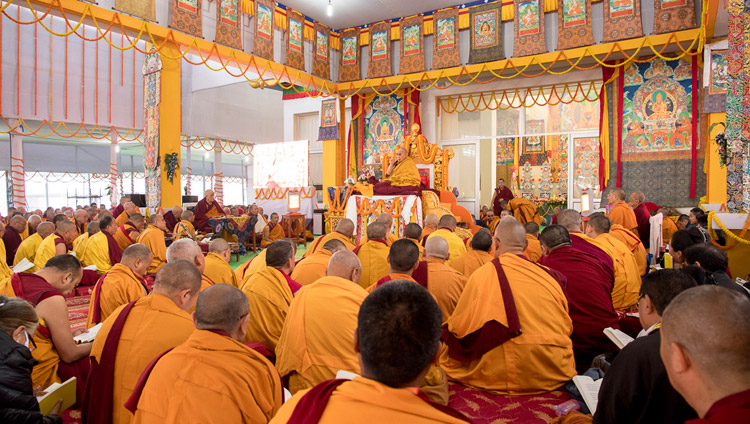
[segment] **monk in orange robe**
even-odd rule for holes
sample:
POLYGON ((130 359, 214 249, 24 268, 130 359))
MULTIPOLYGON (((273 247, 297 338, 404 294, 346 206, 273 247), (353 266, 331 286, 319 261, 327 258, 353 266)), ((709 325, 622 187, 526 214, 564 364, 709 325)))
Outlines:
POLYGON ((137 239, 137 242, 145 245, 153 252, 153 260, 147 271, 150 274, 156 274, 159 270, 166 262, 166 245, 165 240, 166 224, 161 214, 153 214, 149 219, 149 225, 137 239))
POLYGON ((118 308, 147 295, 148 291, 143 277, 151 263, 152 257, 151 251, 144 245, 137 243, 128 247, 123 254, 121 262, 115 265, 106 273, 100 277, 94 289, 89 305, 87 324, 87 328, 104 321, 118 308))
POLYGON ((646 249, 640 239, 637 235, 625 229, 620 224, 612 224, 610 228, 609 234, 624 244, 632 253, 635 259, 641 276, 645 275, 647 272, 647 254, 646 249))
MULTIPOLYGON (((500 222, 501 218, 500 216, 494 215, 487 220, 488 229, 489 229, 492 234, 496 228, 497 224, 500 222)), ((490 211, 488 211, 488 215, 493 213, 490 211)))
POLYGON ((437 215, 430 213, 425 216, 424 221, 424 225, 422 231, 422 240, 424 240, 432 233, 438 229, 438 225, 439 221, 437 215))
POLYGON ((455 234, 457 223, 456 218, 452 215, 446 214, 441 217, 439 221, 439 229, 428 236, 427 241, 431 237, 439 236, 448 242, 450 253, 450 259, 446 262, 450 265, 453 259, 457 258, 467 252, 465 243, 459 236, 455 234))
POLYGON ((357 374, 361 372, 357 356, 351 345, 357 326, 357 315, 362 302, 368 294, 359 284, 361 265, 355 254, 344 248, 332 255, 328 266, 327 275, 300 290, 292 302, 276 349, 277 357, 276 365, 281 375, 289 378, 289 389, 292 394, 334 378, 339 370, 349 371, 357 374))
POLYGON ((181 221, 174 226, 172 231, 174 235, 174 239, 177 240, 181 238, 189 238, 195 240, 196 236, 195 228, 193 224, 194 218, 194 213, 190 211, 184 211, 181 216, 181 221))
POLYGON ((473 237, 471 243, 471 250, 450 262, 450 266, 454 269, 462 273, 465 277, 469 277, 484 264, 494 259, 493 255, 489 253, 492 249, 493 240, 492 235, 487 229, 480 229, 473 237))
MULTIPOLYGON (((169 247, 166 254, 167 263, 181 260, 185 260, 194 264, 201 274, 201 285, 200 292, 215 284, 213 280, 205 274, 206 261, 200 248, 197 243, 189 239, 183 239, 173 242, 169 247)), ((193 312, 193 309, 188 312, 193 312)))
POLYGON ((420 388, 438 353, 440 332, 441 312, 431 295, 423 288, 411 282, 397 280, 386 284, 365 298, 359 310, 357 327, 354 336, 354 350, 358 355, 362 376, 349 381, 343 380, 330 380, 319 384, 311 389, 298 392, 283 405, 270 423, 314 422, 324 424, 350 422, 355 415, 361 423, 465 423, 469 421, 459 413, 431 401, 420 388), (304 412, 304 421, 294 421, 304 412), (399 352, 398 360, 394 361, 393 352, 399 352))
POLYGON ((659 209, 658 213, 661 213, 663 217, 663 227, 662 231, 663 235, 663 242, 665 245, 669 243, 674 233, 679 230, 679 228, 674 220, 670 217, 668 211, 665 208, 659 209))
POLYGON ((421 243, 422 235, 422 228, 418 224, 414 223, 410 223, 405 226, 404 232, 404 238, 409 240, 416 244, 419 250, 419 259, 420 261, 424 260, 424 247, 421 243))
POLYGON ((213 190, 206 190, 204 199, 200 200, 195 208, 195 219, 194 225, 197 230, 204 232, 213 232, 209 224, 209 219, 215 217, 227 215, 219 203, 215 201, 215 194, 213 190))
POLYGON ((231 251, 229 243, 225 239, 219 238, 210 242, 209 247, 209 252, 205 259, 205 263, 204 274, 217 284, 222 283, 231 285, 236 288, 240 288, 240 281, 229 263, 231 256, 231 251))
MULTIPOLYGON (((386 228, 386 234, 385 239, 387 246, 391 246, 393 242, 395 242, 399 238, 390 231, 393 227, 393 217, 388 213, 382 213, 378 215, 374 222, 383 224, 386 228)), ((364 244, 369 240, 365 234, 360 240, 360 245, 364 244)))
POLYGON ((447 242, 440 237, 432 237, 426 242, 425 252, 428 277, 427 288, 435 298, 441 310, 443 319, 444 324, 453 313, 468 279, 458 271, 447 265, 445 263, 449 256, 449 247, 447 242))
POLYGON ((427 289, 428 284, 428 276, 425 262, 418 280, 414 274, 420 265, 418 258, 418 250, 414 244, 408 240, 402 239, 390 246, 386 259, 389 266, 389 272, 365 289, 371 293, 376 289, 390 281, 397 280, 401 280, 410 281, 421 285, 427 289))
MULTIPOLYGON (((46 388, 53 383, 63 381, 75 376, 80 381, 86 381, 89 370, 87 358, 91 349, 91 343, 75 344, 73 337, 86 331, 81 329, 71 332, 67 306, 63 296, 71 293, 80 281, 82 274, 81 262, 72 255, 62 254, 47 260, 44 267, 35 273, 21 273, 13 274, 10 280, 11 296, 22 298, 33 305, 39 318, 39 326, 33 338, 33 342, 36 347, 31 354, 38 363, 34 367, 31 374, 33 387, 46 388)), ((83 383, 78 388, 78 400, 83 397, 83 383)))
POLYGON ((263 249, 255 256, 240 266, 235 270, 235 274, 237 278, 240 283, 240 289, 245 280, 250 276, 265 268, 266 259, 266 255, 267 249, 263 249))
POLYGON ((314 240, 307 249, 303 256, 305 258, 314 253, 326 243, 332 239, 340 240, 345 245, 347 249, 352 250, 356 247, 352 241, 352 237, 355 228, 354 224, 351 220, 344 218, 339 221, 334 232, 321 236, 314 240))
POLYGON ((628 247, 623 244, 609 233, 610 227, 612 222, 603 214, 593 214, 589 219, 586 234, 591 238, 598 242, 613 258, 616 263, 621 263, 625 273, 624 284, 616 279, 612 293, 612 299, 614 308, 618 310, 629 310, 636 307, 640 296, 641 276, 639 269, 634 256, 628 247))
POLYGON ((625 200, 625 191, 618 188, 610 190, 607 198, 608 204, 612 207, 608 215, 613 224, 618 224, 630 231, 638 235, 638 225, 634 211, 625 200))
POLYGON ((263 233, 263 237, 261 241, 261 248, 265 248, 269 246, 272 242, 283 239, 285 236, 284 230, 279 223, 279 215, 276 213, 272 213, 271 215, 269 224, 264 228, 263 233))
POLYGON ((332 255, 341 250, 347 250, 346 246, 340 241, 335 239, 331 239, 320 249, 315 253, 297 263, 290 277, 299 283, 303 286, 310 284, 325 276, 332 255))
POLYGON ((534 222, 539 225, 543 223, 543 218, 539 215, 536 204, 529 200, 522 198, 514 198, 508 201, 502 201, 501 203, 503 210, 509 210, 512 216, 513 216, 524 225, 529 222, 534 222))
POLYGON ((132 202, 129 201, 124 204, 124 208, 123 212, 118 215, 115 219, 115 221, 118 227, 125 224, 129 220, 131 216, 139 212, 139 208, 132 202))
POLYGON ((386 227, 382 224, 376 222, 368 225, 367 229, 368 241, 354 249, 354 253, 358 256, 362 266, 362 276, 360 280, 360 284, 363 288, 367 288, 378 281, 381 277, 385 276, 390 268, 387 258, 388 258, 389 248, 385 239, 386 231, 386 227))
POLYGON ((177 261, 164 266, 157 275, 151 294, 121 306, 105 321, 94 342, 91 353, 92 369, 82 413, 89 423, 111 422, 115 424, 131 423, 132 415, 124 406, 136 385, 141 374, 152 361, 165 351, 185 342, 195 329, 192 319, 187 311, 195 305, 200 285, 200 274, 194 265, 184 261, 177 261))
POLYGON ((521 255, 526 244, 524 227, 518 220, 505 218, 499 223, 495 233, 497 258, 474 272, 468 281, 454 312, 449 319, 442 339, 446 344, 440 358, 440 364, 450 378, 463 384, 496 394, 523 395, 544 393, 559 388, 576 374, 571 340, 572 324, 563 287, 564 276, 527 260, 521 255))
POLYGON ((42 269, 45 265, 46 261, 57 255, 65 254, 72 249, 72 243, 75 239, 76 230, 74 225, 71 221, 62 220, 56 226, 56 231, 52 234, 45 238, 39 246, 36 253, 34 263, 37 269, 42 269))
POLYGON ((538 238, 539 234, 539 225, 534 222, 529 222, 525 224, 526 238, 528 243, 523 253, 526 258, 533 262, 537 262, 541 258, 542 254, 540 242, 538 238))
POLYGON ((271 244, 266 250, 266 268, 250 276, 244 281, 241 289, 248 297, 250 304, 250 314, 253 318, 248 323, 244 341, 260 342, 273 352, 276 348, 282 331, 282 327, 294 295, 302 286, 289 276, 295 268, 295 257, 296 246, 288 240, 279 240, 271 244))
POLYGON ((84 266, 96 265, 97 269, 97 274, 102 275, 111 269, 113 265, 120 263, 122 252, 113 235, 117 230, 117 226, 114 219, 110 216, 104 216, 99 222, 101 231, 95 234, 88 239, 84 253, 81 259, 84 266))
POLYGON ((119 226, 114 236, 118 244, 123 251, 129 246, 135 243, 138 237, 141 233, 143 229, 144 219, 140 213, 134 213, 125 224, 119 226))
POLYGON ((256 350, 242 343, 248 323, 255 318, 248 307, 248 300, 239 289, 223 284, 218 284, 200 293, 194 318, 196 329, 186 341, 161 357, 149 368, 144 371, 142 382, 136 389, 126 405, 134 413, 133 424, 195 423, 266 423, 275 415, 283 402, 282 385, 279 375, 272 363, 256 350))

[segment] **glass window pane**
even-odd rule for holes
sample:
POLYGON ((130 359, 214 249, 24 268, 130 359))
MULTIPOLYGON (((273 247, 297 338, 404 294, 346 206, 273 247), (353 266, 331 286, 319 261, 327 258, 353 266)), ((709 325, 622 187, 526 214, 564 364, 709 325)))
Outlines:
POLYGON ((320 153, 312 154, 312 152, 309 156, 309 185, 313 186, 316 185, 323 185, 322 154, 320 153))
POLYGON ((594 199, 601 199, 601 194, 599 188, 599 161, 600 157, 599 150, 599 137, 578 137, 574 139, 574 150, 575 148, 573 167, 574 165, 573 184, 573 195, 576 199, 580 198, 581 190, 588 188, 593 188, 594 199))
POLYGON ((502 136, 506 136, 519 134, 518 123, 521 110, 510 108, 505 110, 499 108, 496 112, 497 116, 496 121, 497 135, 502 136))
POLYGON ((458 187, 459 191, 459 198, 476 198, 477 194, 476 181, 476 175, 477 169, 476 157, 477 153, 475 144, 468 144, 464 145, 457 145, 449 146, 453 149, 455 156, 449 163, 449 185, 453 187, 458 187))

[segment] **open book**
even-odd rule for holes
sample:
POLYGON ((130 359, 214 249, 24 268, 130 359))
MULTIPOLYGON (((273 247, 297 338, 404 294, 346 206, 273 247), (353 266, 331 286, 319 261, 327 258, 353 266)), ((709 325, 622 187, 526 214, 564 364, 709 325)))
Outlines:
POLYGON ((27 259, 28 258, 23 258, 21 261, 12 268, 13 272, 16 273, 24 272, 34 267, 34 264, 27 259))
POLYGON ((352 372, 343 370, 339 370, 335 378, 338 379, 343 379, 352 380, 356 377, 360 377, 360 375, 352 372))
POLYGON ((603 330, 603 333, 620 349, 622 349, 635 339, 618 329, 613 329, 612 327, 608 327, 603 330))
POLYGON ((74 340, 77 344, 93 342, 95 338, 102 326, 102 323, 100 323, 88 329, 86 333, 80 334, 74 337, 74 340))
POLYGON ((582 375, 576 375, 572 380, 576 387, 579 391, 592 415, 594 414, 597 406, 599 390, 604 379, 602 378, 598 380, 594 381, 591 377, 582 375))
POLYGON ((61 410, 62 412, 72 406, 76 401, 76 389, 77 381, 75 377, 73 377, 62 383, 54 383, 44 390, 45 394, 37 397, 41 413, 45 415, 49 414, 59 399, 63 399, 61 410))

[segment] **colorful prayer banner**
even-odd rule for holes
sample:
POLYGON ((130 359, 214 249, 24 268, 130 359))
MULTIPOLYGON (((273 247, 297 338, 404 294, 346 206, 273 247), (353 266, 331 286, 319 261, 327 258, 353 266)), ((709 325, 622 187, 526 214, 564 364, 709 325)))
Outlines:
POLYGON ((253 51, 253 55, 269 60, 274 60, 273 46, 274 38, 274 32, 273 27, 274 23, 275 3, 273 0, 255 0, 255 33, 253 51))
POLYGON ((373 24, 370 28, 370 54, 368 70, 368 78, 372 78, 387 77, 392 75, 391 60, 391 42, 390 29, 391 25, 389 21, 373 24))
POLYGON ((469 63, 473 64, 500 60, 504 58, 503 46, 502 42, 500 4, 496 2, 470 8, 470 23, 471 43, 470 48, 469 63))
POLYGON ((641 20, 641 6, 639 0, 603 0, 604 6, 604 29, 602 42, 609 42, 639 37, 643 36, 641 20))
POLYGON ((303 42, 304 38, 304 16, 288 7, 286 11, 287 19, 287 29, 285 33, 286 49, 286 56, 285 65, 305 71, 305 66, 303 42))
POLYGON ((170 27, 182 32, 198 37, 202 37, 202 19, 201 0, 172 0, 172 12, 170 16, 170 27))
POLYGON ((330 29, 326 26, 316 22, 314 26, 316 36, 313 42, 313 75, 330 81, 330 29))
POLYGON ((366 165, 381 165, 381 158, 384 153, 390 153, 396 146, 402 142, 404 135, 405 101, 401 95, 397 94, 386 96, 375 96, 374 100, 369 104, 364 113, 364 125, 365 133, 362 163, 366 165))
POLYGON ((339 126, 337 120, 337 99, 329 99, 327 100, 323 100, 321 106, 321 122, 319 130, 319 136, 318 141, 333 140, 339 140, 339 126))
POLYGON ((514 18, 516 31, 514 42, 514 56, 519 57, 544 53, 548 51, 547 48, 544 33, 544 10, 542 0, 514 0, 515 15, 514 18))
POLYGON ((404 74, 416 72, 421 72, 425 70, 425 61, 423 45, 424 41, 423 16, 419 15, 411 18, 402 19, 400 23, 401 41, 400 64, 399 73, 404 74))
POLYGON ((360 79, 360 52, 359 41, 360 31, 358 27, 341 31, 340 35, 341 43, 339 66, 339 82, 355 81, 360 79))
POLYGON ((709 94, 722 94, 727 92, 727 82, 728 78, 727 61, 727 50, 720 50, 716 51, 711 51, 710 69, 709 94))
POLYGON ((433 38, 433 69, 440 69, 457 66, 461 65, 458 48, 458 9, 453 8, 434 13, 433 18, 434 33, 433 38))
POLYGON ((144 122, 144 166, 146 185, 146 207, 159 207, 161 202, 161 170, 159 164, 159 114, 161 95, 161 77, 162 64, 159 52, 147 54, 142 69, 143 80, 144 122))
POLYGON ((696 18, 694 0, 655 0, 654 34, 658 34, 677 31, 694 28, 697 26, 696 18))
POLYGON ((219 43, 238 50, 242 50, 242 45, 239 8, 239 0, 220 0, 217 5, 216 31, 215 42, 219 43))
POLYGON ((154 0, 115 0, 114 9, 121 12, 146 20, 152 21, 156 21, 155 4, 154 0))
POLYGON ((557 50, 563 50, 578 47, 592 45, 593 39, 591 9, 591 0, 558 0, 558 37, 557 50))

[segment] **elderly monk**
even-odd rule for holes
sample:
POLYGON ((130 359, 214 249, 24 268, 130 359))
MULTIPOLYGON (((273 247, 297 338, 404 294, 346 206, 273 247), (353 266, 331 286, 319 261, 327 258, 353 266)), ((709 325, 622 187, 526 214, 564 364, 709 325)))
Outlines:
POLYGON ((196 230, 204 232, 213 232, 209 224, 209 219, 214 217, 225 216, 226 214, 220 204, 215 199, 215 194, 213 190, 206 190, 204 198, 198 202, 195 208, 195 223, 194 223, 196 230))
POLYGON ((305 258, 314 253, 326 243, 332 239, 340 240, 345 245, 348 250, 354 250, 355 246, 352 242, 352 236, 355 229, 355 224, 350 220, 345 218, 340 220, 337 224, 334 232, 320 236, 312 242, 302 257, 305 258))
POLYGON ((339 370, 360 374, 360 368, 357 357, 351 345, 357 326, 357 315, 362 302, 368 294, 359 284, 361 269, 358 257, 344 248, 331 256, 326 275, 310 285, 300 289, 291 304, 277 348, 277 360, 276 365, 281 375, 288 378, 290 392, 295 393, 334 378, 339 370))
POLYGON ((133 424, 154 424, 197 422, 204 423, 264 423, 269 421, 279 409, 283 401, 282 384, 278 373, 274 367, 261 353, 242 343, 248 323, 254 318, 248 307, 248 300, 239 289, 223 284, 216 284, 199 295, 193 319, 196 329, 187 341, 167 353, 144 371, 141 393, 135 392, 127 404, 135 412, 133 424))
POLYGON ((442 322, 446 323, 448 319, 453 312, 468 279, 460 272, 445 264, 445 261, 450 257, 448 244, 445 240, 439 237, 432 237, 426 242, 425 253, 428 275, 428 283, 427 288, 434 296, 441 310, 443 319, 442 322))
MULTIPOLYGON (((148 364, 165 351, 183 343, 195 330, 193 321, 187 311, 195 305, 201 281, 200 273, 193 264, 186 261, 174 261, 164 266, 157 275, 151 294, 120 306, 105 322, 96 338, 91 351, 92 370, 87 386, 87 396, 84 400, 83 414, 89 424, 110 422, 114 424, 130 423, 133 415, 124 406, 125 402, 132 393, 141 374, 148 364)), ((125 255, 130 249, 140 245, 136 244, 127 249, 125 255)))
POLYGON ((112 215, 115 219, 116 218, 125 211, 125 204, 129 203, 131 201, 130 197, 124 196, 122 196, 118 205, 114 210, 113 208, 112 215))
POLYGON ((385 225, 377 222, 367 225, 367 231, 368 241, 354 249, 354 253, 358 256, 362 266, 362 276, 360 280, 360 284, 363 288, 367 288, 378 281, 382 277, 387 274, 390 268, 388 261, 389 248, 385 239, 386 231, 385 225))
POLYGON ((466 246, 464 242, 455 232, 457 224, 456 218, 453 215, 447 214, 441 217, 439 221, 439 229, 430 234, 427 239, 438 236, 441 237, 448 242, 450 253, 450 258, 447 262, 449 265, 453 259, 457 258, 467 252, 466 246))
POLYGON ((124 211, 116 217, 116 222, 118 227, 124 224, 129 220, 131 216, 139 212, 139 208, 132 202, 126 202, 124 205, 124 211))
POLYGON ((644 193, 640 191, 636 191, 631 193, 629 201, 629 205, 632 209, 636 219, 637 227, 637 233, 640 239, 646 248, 649 248, 650 244, 650 221, 651 215, 647 206, 644 202, 647 200, 644 193))
POLYGON ((213 280, 205 274, 205 267, 206 265, 205 258, 199 246, 194 241, 187 239, 182 239, 172 243, 167 250, 166 257, 167 263, 179 260, 185 260, 194 264, 201 274, 201 285, 200 292, 215 284, 213 280))
POLYGON ((205 258, 205 263, 204 274, 217 284, 221 283, 228 284, 236 288, 240 288, 240 281, 237 277, 233 269, 229 263, 232 253, 229 243, 224 239, 219 238, 209 242, 209 252, 205 258))
POLYGON ((681 423, 697 417, 685 401, 671 386, 664 365, 659 356, 661 340, 660 332, 662 315, 672 300, 682 292, 696 286, 696 282, 686 273, 676 270, 660 270, 644 276, 641 296, 639 318, 645 334, 624 347, 615 358, 608 370, 601 385, 594 422, 598 424, 665 423, 681 423))
MULTIPOLYGON (((49 259, 43 268, 35 273, 16 273, 11 278, 12 295, 24 299, 34 306, 40 322, 32 342, 36 347, 31 353, 38 363, 34 367, 31 375, 33 386, 44 388, 55 382, 60 382, 74 376, 80 381, 85 381, 89 369, 87 357, 91 349, 91 344, 76 344, 72 338, 86 330, 71 332, 67 305, 63 296, 71 293, 82 277, 81 263, 72 255, 62 254, 49 259)), ((78 387, 78 399, 81 399, 83 384, 78 387)))
POLYGON ((90 301, 87 322, 87 328, 104 321, 118 308, 147 295, 148 291, 144 279, 147 268, 151 265, 152 254, 149 248, 143 244, 135 243, 124 250, 120 264, 116 264, 106 273, 99 278, 90 301))
POLYGON ((329 380, 310 389, 296 393, 281 409, 270 423, 318 422, 322 424, 349 422, 352 416, 357 416, 357 422, 364 424, 389 422, 394 423, 464 423, 469 421, 459 413, 447 407, 431 402, 419 388, 437 357, 440 344, 440 309, 427 290, 409 281, 393 281, 376 290, 365 299, 360 307, 354 339, 354 350, 358 356, 362 376, 349 381, 343 380, 329 380), (304 412, 305 418, 299 419, 304 412))
POLYGON ((134 213, 129 218, 127 222, 119 226, 114 236, 118 244, 122 250, 135 243, 138 237, 142 233, 144 226, 144 217, 139 213, 134 213))
MULTIPOLYGON (((375 222, 383 224, 386 228, 386 234, 385 239, 387 246, 391 246, 392 243, 399 239, 391 231, 393 224, 393 219, 389 213, 382 213, 378 215, 374 221, 375 222)), ((366 234, 360 240, 360 245, 364 244, 369 240, 366 234)))
POLYGON ((624 244, 631 252, 634 256, 641 276, 645 275, 647 271, 647 251, 640 239, 637 235, 625 229, 620 224, 611 224, 609 234, 624 244))
POLYGON ((74 214, 74 219, 72 220, 76 225, 76 232, 77 236, 86 233, 87 224, 91 221, 89 219, 89 215, 87 211, 83 209, 77 209, 74 214))
POLYGON ((625 191, 616 187, 608 192, 607 202, 611 209, 608 214, 613 223, 621 225, 626 229, 638 235, 638 225, 634 211, 630 207, 625 201, 625 191))
POLYGON ((244 281, 241 289, 247 296, 250 302, 250 314, 252 318, 248 323, 245 341, 260 342, 273 352, 276 348, 282 331, 282 327, 294 295, 302 286, 289 276, 295 268, 295 254, 296 246, 287 239, 274 242, 267 248, 266 259, 266 268, 252 275, 244 281))
POLYGON ((117 225, 112 217, 107 216, 101 219, 99 223, 101 231, 90 237, 85 250, 84 255, 81 259, 85 266, 96 265, 98 274, 102 275, 111 269, 113 265, 120 262, 122 253, 113 235, 117 230, 117 225))
POLYGON ((275 212, 271 214, 269 223, 263 230, 263 234, 261 242, 261 248, 265 248, 269 246, 272 242, 285 238, 285 233, 283 228, 279 223, 279 214, 275 212))
POLYGON ((684 291, 674 299, 664 312, 661 333, 660 355, 672 385, 696 412, 700 419, 688 421, 687 424, 732 423, 750 423, 750 370, 747 359, 750 355, 750 323, 747 319, 750 314, 750 301, 740 295, 722 287, 701 286, 684 291))
MULTIPOLYGON (((6 286, 8 286, 10 277, 14 274, 12 270, 5 261, 0 261, 0 294, 6 294, 6 291, 10 289, 6 286)), ((4 243, 2 241, 2 236, 5 231, 5 225, 0 221, 0 258, 4 257, 5 249, 4 243)))
POLYGON ((55 256, 67 253, 72 247, 67 245, 72 243, 76 236, 75 224, 66 220, 62 220, 56 226, 56 231, 44 239, 40 244, 35 255, 35 265, 37 269, 41 269, 45 266, 46 261, 55 256))
POLYGON ((542 254, 539 238, 539 225, 535 222, 527 222, 525 225, 526 234, 526 238, 528 242, 527 246, 523 253, 525 257, 533 262, 537 262, 541 258, 542 254))
POLYGON ((95 221, 91 221, 87 226, 87 231, 83 234, 79 236, 74 240, 73 245, 73 251, 78 258, 83 258, 90 238, 92 236, 100 231, 99 222, 95 221))
POLYGON ((38 226, 42 221, 41 215, 41 210, 39 214, 33 214, 28 217, 27 222, 28 220, 27 230, 30 236, 31 235, 35 233, 36 233, 38 226))
POLYGON ((523 395, 544 393, 558 388, 575 376, 575 365, 570 337, 573 327, 569 314, 568 303, 563 290, 564 276, 528 261, 521 255, 527 243, 523 224, 514 219, 505 218, 498 224, 495 235, 495 259, 474 272, 469 279, 453 314, 448 320, 443 335, 446 346, 440 357, 440 364, 450 378, 463 384, 496 394, 523 395))
POLYGON ((340 240, 332 239, 324 244, 322 248, 312 255, 297 263, 290 277, 299 283, 303 286, 310 284, 325 276, 332 255, 341 250, 348 250, 340 240))
POLYGON ((403 280, 415 282, 427 288, 427 279, 426 268, 424 268, 420 280, 415 279, 413 274, 420 264, 418 258, 418 249, 410 241, 402 239, 396 242, 389 248, 389 252, 386 259, 389 266, 389 272, 378 279, 376 283, 367 287, 367 292, 372 292, 377 288, 390 281, 397 280, 403 280))
POLYGON ((493 255, 489 253, 492 248, 493 240, 492 235, 487 229, 481 228, 474 236, 471 241, 471 250, 450 262, 450 266, 461 273, 468 278, 479 268, 486 263, 494 259, 493 255))
POLYGON ((609 234, 611 222, 604 214, 598 213, 589 217, 586 235, 598 242, 600 246, 612 256, 615 263, 621 264, 625 274, 625 280, 620 280, 616 279, 612 292, 612 298, 613 306, 618 310, 627 310, 636 307, 638 301, 641 281, 641 275, 634 256, 626 246, 614 237, 609 234))
POLYGON ((667 209, 662 208, 657 211, 663 216, 663 230, 662 228, 663 242, 664 244, 668 244, 671 239, 672 235, 679 230, 677 223, 671 218, 667 209))
POLYGON ((492 207, 492 211, 495 216, 499 216, 503 209, 502 202, 513 200, 514 196, 511 190, 505 185, 505 181, 503 178, 499 178, 491 200, 492 207))
POLYGON ((174 240, 178 240, 182 238, 189 238, 195 240, 196 236, 195 229, 193 223, 195 215, 192 211, 184 211, 181 215, 181 221, 173 227, 174 240))
MULTIPOLYGON (((35 262, 35 257, 39 246, 43 240, 54 232, 55 228, 53 224, 48 222, 40 223, 35 232, 27 238, 20 244, 14 259, 14 265, 15 265, 22 261, 24 258, 33 263, 35 262)), ((28 271, 28 272, 32 272, 36 270, 36 266, 28 271)))
POLYGON ((426 215, 424 219, 424 226, 422 230, 422 240, 424 240, 432 233, 438 229, 438 225, 439 221, 437 215, 431 213, 426 215))
POLYGON ((151 264, 147 271, 150 274, 156 274, 159 270, 166 262, 166 250, 165 233, 167 230, 165 221, 162 215, 158 214, 150 215, 149 221, 149 225, 137 239, 137 242, 146 245, 152 251, 153 257, 151 264))
POLYGON ((0 260, 5 261, 8 266, 13 266, 16 254, 19 247, 23 241, 21 234, 27 227, 27 220, 21 215, 16 215, 9 219, 9 224, 6 226, 4 234, 2 236, 2 240, 4 244, 6 252, 4 257, 0 258, 0 260))
POLYGON ((386 171, 386 177, 392 186, 401 187, 405 187, 410 186, 415 187, 419 187, 421 183, 421 179, 415 163, 412 158, 408 157, 408 154, 405 148, 399 147, 395 154, 395 160, 391 161, 390 165, 386 171))
POLYGON ((183 210, 181 206, 175 206, 170 210, 163 215, 165 220, 167 230, 171 230, 174 229, 176 225, 180 222, 182 216, 183 210))
POLYGON ((411 241, 416 244, 419 250, 419 259, 420 261, 424 260, 424 247, 421 243, 422 237, 422 228, 418 224, 414 223, 410 223, 405 226, 403 238, 411 241))
MULTIPOLYGON (((504 210, 508 210, 511 214, 513 216, 524 225, 529 222, 534 222, 540 225, 543 221, 543 218, 539 215, 536 204, 529 200, 522 198, 514 198, 509 201, 502 201, 501 204, 504 210)), ((502 212, 501 217, 502 219, 502 212)))
POLYGON ((577 372, 582 375, 590 366, 595 356, 615 349, 615 347, 604 334, 603 330, 608 327, 619 329, 619 318, 612 305, 611 295, 614 284, 614 276, 599 260, 572 246, 568 231, 562 225, 552 225, 543 230, 540 240, 544 256, 540 259, 539 263, 564 275, 567 279, 566 291, 573 328, 572 339, 577 372))

